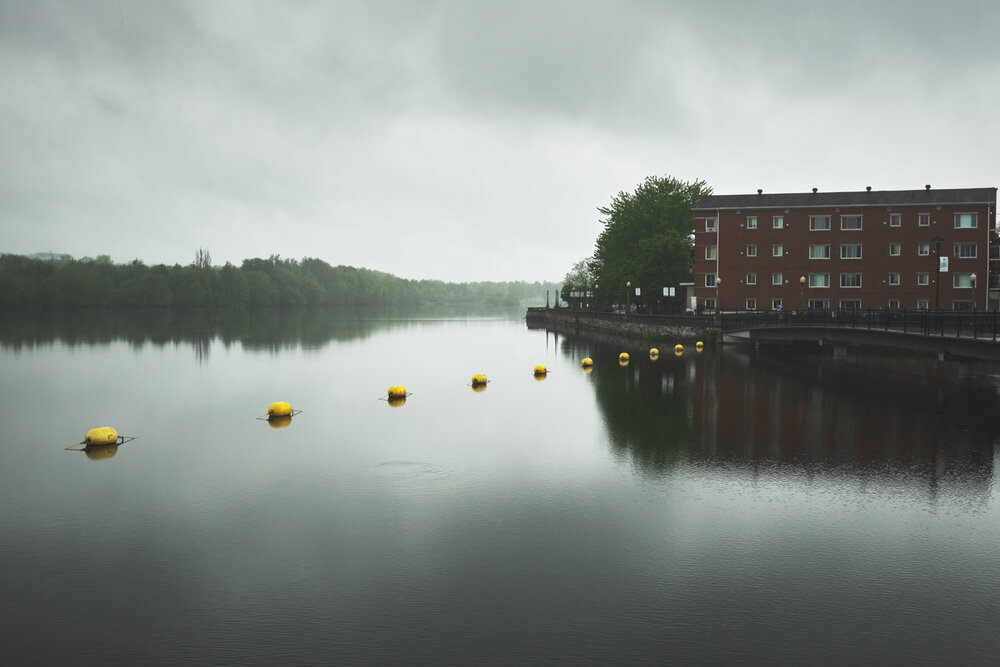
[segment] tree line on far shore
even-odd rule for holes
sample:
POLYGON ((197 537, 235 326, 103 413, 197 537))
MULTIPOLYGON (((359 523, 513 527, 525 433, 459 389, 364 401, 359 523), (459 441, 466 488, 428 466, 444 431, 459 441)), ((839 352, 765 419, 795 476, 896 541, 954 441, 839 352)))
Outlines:
POLYGON ((409 280, 378 271, 348 266, 332 266, 319 259, 283 259, 276 255, 244 260, 241 265, 212 266, 209 254, 200 249, 191 265, 148 265, 138 260, 117 265, 105 254, 94 260, 76 260, 67 256, 52 260, 9 254, 0 254, 0 306, 24 308, 45 307, 138 307, 319 306, 458 304, 517 306, 523 301, 540 301, 546 290, 556 290, 556 284, 524 281, 455 283, 432 280, 409 280))

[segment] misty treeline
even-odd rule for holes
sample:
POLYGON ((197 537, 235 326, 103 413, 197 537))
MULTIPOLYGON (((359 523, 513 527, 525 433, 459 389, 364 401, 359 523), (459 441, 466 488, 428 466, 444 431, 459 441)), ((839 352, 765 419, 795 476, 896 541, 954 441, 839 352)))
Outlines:
POLYGON ((435 280, 408 280, 382 272, 348 266, 332 266, 319 259, 283 259, 276 255, 244 260, 241 265, 212 266, 207 252, 200 250, 190 265, 147 265, 138 260, 123 264, 115 264, 104 254, 94 260, 78 260, 67 257, 51 260, 8 254, 0 255, 0 305, 7 307, 180 307, 203 306, 317 306, 445 304, 518 305, 523 301, 541 302, 547 289, 556 290, 552 283, 504 282, 449 283, 435 280))

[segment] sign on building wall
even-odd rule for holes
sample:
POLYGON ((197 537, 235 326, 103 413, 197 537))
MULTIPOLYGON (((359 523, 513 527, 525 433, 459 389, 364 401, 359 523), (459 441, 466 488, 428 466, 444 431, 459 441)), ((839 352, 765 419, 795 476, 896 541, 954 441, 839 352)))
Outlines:
POLYGON ((640 289, 641 288, 637 287, 635 289, 635 294, 636 296, 640 296, 641 294, 640 289))
POLYGON ((939 268, 940 272, 945 273, 943 272, 948 272, 949 258, 947 255, 939 256, 939 268))

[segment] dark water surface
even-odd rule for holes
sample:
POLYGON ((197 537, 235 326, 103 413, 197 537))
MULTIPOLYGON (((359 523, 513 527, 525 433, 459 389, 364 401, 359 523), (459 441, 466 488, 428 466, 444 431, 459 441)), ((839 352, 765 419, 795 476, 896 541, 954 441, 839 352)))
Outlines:
POLYGON ((895 664, 996 664, 1000 643, 1000 508, 995 474, 1000 428, 1000 372, 993 366, 874 356, 845 358, 713 349, 650 360, 645 347, 575 339, 526 329, 520 312, 385 314, 277 310, 225 316, 202 313, 80 314, 62 317, 5 315, 0 330, 0 567, 3 573, 0 642, 10 664, 454 664, 460 663, 895 664), (104 424, 137 438, 101 461, 63 448, 104 424), (280 430, 254 418, 280 399, 303 411, 280 430), (413 393, 396 409, 379 398, 396 383, 413 393), (483 393, 469 387, 474 372, 492 379, 483 393), (553 371, 541 382, 531 375, 536 363, 553 371), (588 374, 578 364, 585 355, 597 363, 588 374), (628 367, 618 366, 620 351, 633 353, 628 367))

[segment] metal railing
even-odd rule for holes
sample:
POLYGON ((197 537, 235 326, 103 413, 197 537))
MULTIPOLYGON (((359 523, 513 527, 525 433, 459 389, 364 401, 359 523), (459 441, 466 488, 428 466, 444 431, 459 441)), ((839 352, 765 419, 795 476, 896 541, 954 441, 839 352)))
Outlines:
POLYGON ((799 326, 848 328, 887 331, 933 336, 957 338, 968 338, 997 341, 1000 330, 1000 318, 997 311, 901 310, 901 309, 807 309, 794 311, 738 312, 724 312, 720 318, 722 331, 730 331, 764 327, 794 327, 799 326))

